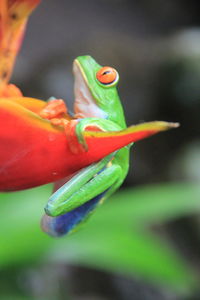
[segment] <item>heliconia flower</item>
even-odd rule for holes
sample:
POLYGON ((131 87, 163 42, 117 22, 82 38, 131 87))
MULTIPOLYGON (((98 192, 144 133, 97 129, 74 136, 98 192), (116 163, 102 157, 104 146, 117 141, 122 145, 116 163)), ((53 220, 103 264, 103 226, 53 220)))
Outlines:
MULTIPOLYGON (((6 97, 16 95, 16 89, 15 91, 10 87, 7 88, 7 84, 10 78, 17 54, 20 48, 24 33, 28 17, 35 7, 39 4, 40 0, 1 0, 0 3, 0 96, 6 97)), ((20 94, 18 90, 18 95, 20 94)))
MULTIPOLYGON (((21 91, 14 85, 8 83, 17 54, 20 48, 24 32, 28 18, 33 9, 39 4, 40 0, 2 0, 0 3, 0 129, 0 191, 20 190, 56 181, 70 175, 84 167, 92 163, 97 161, 112 152, 130 143, 148 136, 175 126, 169 123, 161 122, 154 122, 136 126, 129 127, 128 129, 118 132, 96 132, 97 128, 92 131, 85 131, 84 136, 89 148, 87 152, 81 150, 81 146, 78 142, 76 136, 73 125, 67 133, 63 126, 56 126, 56 118, 53 123, 49 120, 45 118, 45 112, 46 102, 38 99, 23 97, 21 91)), ((73 124, 72 118, 65 113, 64 119, 70 123, 73 124)), ((63 117, 62 113, 56 117, 63 117)))

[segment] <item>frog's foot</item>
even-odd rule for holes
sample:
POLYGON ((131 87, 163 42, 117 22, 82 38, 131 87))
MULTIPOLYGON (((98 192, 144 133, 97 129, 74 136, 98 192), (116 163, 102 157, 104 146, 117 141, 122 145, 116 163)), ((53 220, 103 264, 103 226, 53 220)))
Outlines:
POLYGON ((76 125, 76 135, 79 142, 82 146, 86 153, 88 150, 88 146, 84 136, 84 131, 96 131, 94 132, 104 131, 104 128, 94 120, 93 122, 91 121, 88 122, 87 119, 80 122, 76 125))
POLYGON ((95 132, 112 131, 118 131, 122 129, 119 126, 113 122, 109 120, 97 118, 83 118, 85 119, 80 119, 74 120, 68 123, 65 129, 66 133, 67 136, 72 137, 73 137, 74 142, 71 143, 70 142, 70 147, 71 145, 73 149, 70 150, 75 153, 79 153, 79 150, 77 152, 77 149, 75 150, 74 144, 75 141, 76 145, 79 144, 79 149, 81 149, 81 152, 87 152, 88 150, 88 146, 85 137, 85 132, 93 131, 95 135, 95 132))
MULTIPOLYGON (((93 126, 89 125, 85 126, 82 126, 82 121, 78 120, 72 120, 69 122, 62 123, 63 126, 64 124, 65 133, 69 142, 69 146, 72 153, 77 154, 84 153, 88 151, 88 147, 84 137, 84 131, 87 127, 87 130, 100 131, 101 129, 97 126, 93 126)), ((54 122, 57 122, 57 120, 54 120, 54 122)))
MULTIPOLYGON (((69 141, 69 146, 72 153, 77 154, 84 153, 88 151, 88 146, 85 140, 84 133, 85 130, 90 131, 95 131, 95 132, 99 131, 103 131, 103 129, 101 126, 94 122, 92 122, 92 118, 88 119, 84 119, 72 120, 69 122, 62 123, 64 127, 66 136, 69 141)), ((58 120, 54 120, 55 123, 58 120)))
POLYGON ((68 111, 67 112, 67 107, 65 103, 62 99, 52 99, 54 100, 50 100, 45 107, 41 110, 39 114, 42 118, 50 120, 52 120, 52 124, 56 125, 60 125, 58 121, 57 120, 57 124, 55 120, 53 122, 53 119, 59 119, 64 118, 68 111))

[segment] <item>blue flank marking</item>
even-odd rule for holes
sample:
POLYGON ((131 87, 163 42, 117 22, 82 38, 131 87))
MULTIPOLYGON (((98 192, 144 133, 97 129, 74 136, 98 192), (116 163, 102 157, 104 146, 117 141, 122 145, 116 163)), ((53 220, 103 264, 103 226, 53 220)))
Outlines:
MULTIPOLYGON (((106 190, 87 202, 71 211, 63 215, 56 217, 47 217, 47 223, 44 227, 44 231, 53 236, 59 237, 68 233, 73 229, 86 218, 89 213, 93 211, 102 198, 106 193, 109 189, 106 190)), ((99 174, 107 168, 103 167, 97 174, 99 174)))
POLYGON ((96 206, 107 191, 107 190, 97 196, 82 205, 71 211, 63 215, 56 217, 52 218, 50 224, 49 223, 50 228, 50 232, 48 232, 53 234, 53 235, 58 237, 68 233, 69 232, 77 225, 84 220, 84 219, 91 211, 95 209, 96 206))

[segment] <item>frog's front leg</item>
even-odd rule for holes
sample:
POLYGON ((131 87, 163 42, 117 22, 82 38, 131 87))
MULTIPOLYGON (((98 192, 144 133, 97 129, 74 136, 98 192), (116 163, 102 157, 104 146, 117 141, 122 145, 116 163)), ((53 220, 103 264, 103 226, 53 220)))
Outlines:
POLYGON ((84 132, 85 130, 90 131, 118 131, 122 129, 119 125, 109 120, 97 118, 83 118, 85 119, 70 120, 72 121, 63 123, 63 127, 64 125, 66 135, 69 141, 69 146, 71 150, 74 154, 76 154, 80 152, 84 152, 88 151, 88 146, 85 140, 84 136, 84 132))
POLYGON ((108 190, 117 182, 121 175, 121 167, 117 164, 111 162, 115 154, 111 154, 100 161, 80 171, 78 174, 73 177, 64 185, 53 194, 50 198, 45 208, 46 213, 50 216, 56 217, 65 213, 71 211, 87 202, 95 197, 108 190))

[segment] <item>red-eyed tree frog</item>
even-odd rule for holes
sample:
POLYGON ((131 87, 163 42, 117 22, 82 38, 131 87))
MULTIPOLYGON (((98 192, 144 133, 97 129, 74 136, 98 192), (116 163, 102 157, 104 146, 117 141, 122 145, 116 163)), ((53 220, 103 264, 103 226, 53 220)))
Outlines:
MULTIPOLYGON (((42 222, 42 227, 44 231, 54 236, 60 236, 75 230, 92 212, 122 184, 127 174, 129 167, 129 153, 132 142, 162 130, 166 130, 173 127, 177 127, 177 123, 155 122, 141 124, 135 127, 135 134, 130 143, 100 160, 79 171, 73 176, 51 196, 45 208, 46 213, 43 217, 42 222)), ((123 132, 132 129, 127 129, 122 106, 117 90, 117 84, 119 80, 118 72, 114 68, 106 66, 102 67, 90 56, 80 56, 74 61, 73 70, 75 78, 74 91, 75 96, 74 113, 74 120, 68 122, 55 118, 56 106, 56 99, 49 103, 42 111, 41 116, 51 119, 52 124, 62 124, 64 126, 66 134, 69 135, 69 125, 75 128, 75 132, 80 146, 79 148, 71 141, 70 145, 71 151, 77 154, 80 152, 87 153, 90 146, 87 143, 84 133, 88 130, 94 130, 96 135, 101 135, 108 132, 123 132), (53 102, 53 110, 50 109, 53 102)), ((60 102, 57 106, 60 107, 60 102)))
POLYGON ((75 100, 74 115, 70 116, 67 111, 67 107, 62 99, 51 99, 48 103, 38 99, 24 97, 21 91, 14 85, 9 82, 16 56, 20 48, 28 17, 34 8, 39 4, 40 0, 1 0, 0 5, 0 191, 4 192, 22 190, 55 181, 55 192, 50 199, 45 209, 46 213, 41 221, 43 230, 53 236, 60 236, 75 230, 95 209, 106 198, 114 192, 122 183, 128 171, 129 163, 129 152, 131 143, 161 131, 176 127, 177 123, 154 122, 132 126, 127 129, 121 104, 116 88, 119 76, 116 70, 110 67, 102 67, 89 56, 82 56, 77 58, 74 63, 75 86, 74 84, 75 100))

